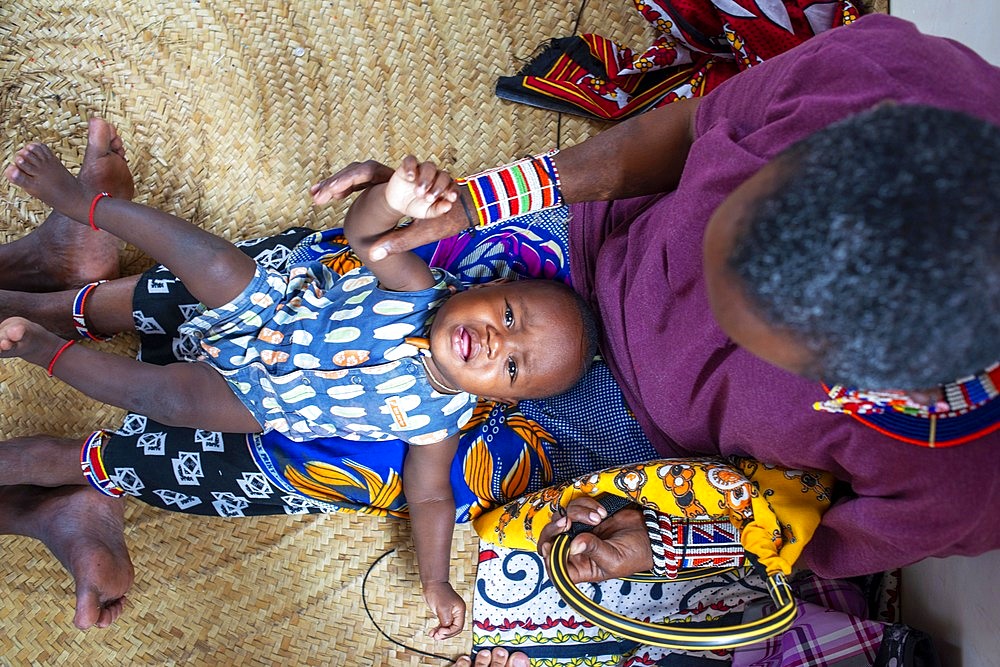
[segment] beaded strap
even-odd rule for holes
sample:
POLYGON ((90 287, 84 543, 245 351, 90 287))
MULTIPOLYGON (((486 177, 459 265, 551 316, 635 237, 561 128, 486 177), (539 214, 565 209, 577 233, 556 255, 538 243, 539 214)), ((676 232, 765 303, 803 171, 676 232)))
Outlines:
POLYGON ((115 484, 108 475, 101 457, 101 448, 104 443, 104 439, 110 434, 106 431, 99 430, 92 433, 84 442, 81 449, 81 468, 86 479, 94 488, 103 494, 112 497, 120 497, 125 495, 125 491, 115 484))
POLYGON ((477 214, 477 229, 482 229, 495 223, 561 205, 563 201, 558 171, 552 158, 559 150, 554 150, 520 160, 508 165, 483 172, 457 181, 458 185, 467 187, 477 214))
POLYGON ((80 337, 96 341, 105 341, 110 339, 110 336, 100 336, 92 333, 89 329, 86 324, 84 311, 87 298, 94 288, 103 283, 108 282, 105 280, 100 280, 86 285, 79 290, 74 299, 72 309, 72 317, 75 328, 80 337))
POLYGON ((669 518, 653 509, 648 507, 643 507, 643 516, 649 539, 652 553, 653 566, 650 571, 655 575, 662 577, 675 578, 677 574, 677 566, 676 561, 667 558, 667 549, 664 543, 664 537, 670 538, 672 533, 669 518), (667 526, 661 526, 661 517, 666 519, 667 526))

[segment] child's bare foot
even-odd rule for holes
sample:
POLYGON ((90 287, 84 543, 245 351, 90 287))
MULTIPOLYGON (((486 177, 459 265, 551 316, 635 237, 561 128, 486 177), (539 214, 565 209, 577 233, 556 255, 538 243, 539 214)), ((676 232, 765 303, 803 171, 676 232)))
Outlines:
POLYGON ((46 145, 38 143, 31 143, 18 151, 12 164, 5 171, 5 176, 13 183, 58 211, 76 220, 86 221, 90 196, 84 186, 72 176, 62 163, 46 145))
MULTIPOLYGON (((119 257, 123 242, 107 232, 90 229, 60 214, 50 216, 39 228, 38 232, 45 231, 50 238, 47 244, 48 250, 64 269, 74 274, 65 280, 66 287, 75 287, 101 279, 111 279, 119 276, 119 257), (46 225, 59 229, 46 230, 46 225)), ((134 195, 134 181, 127 163, 124 145, 114 126, 102 119, 94 117, 88 122, 88 142, 78 176, 79 181, 94 191, 106 191, 116 198, 131 200, 134 195)))
MULTIPOLYGON (((0 247, 0 289, 28 292, 48 292, 76 288, 93 281, 118 277, 121 241, 104 231, 96 232, 54 210, 39 227, 21 239, 0 247)), ((131 199, 134 193, 133 179, 126 161, 123 142, 114 127, 103 119, 91 118, 88 127, 88 142, 79 174, 78 180, 93 191, 106 191, 116 198, 131 199)))
POLYGON ((122 614, 126 601, 125 595, 133 583, 134 571, 124 539, 123 524, 124 503, 119 499, 108 498, 86 485, 49 488, 26 486, 0 487, 0 525, 4 533, 25 535, 41 540, 72 575, 76 584, 76 609, 74 623, 78 628, 107 627, 122 614))
POLYGON ((0 322, 0 358, 18 357, 40 366, 46 366, 65 341, 38 324, 20 317, 12 317, 0 322))
POLYGON ((124 144, 115 127, 103 119, 95 117, 88 121, 88 142, 78 177, 84 184, 96 189, 109 192, 113 197, 131 200, 134 194, 134 182, 127 163, 124 144))

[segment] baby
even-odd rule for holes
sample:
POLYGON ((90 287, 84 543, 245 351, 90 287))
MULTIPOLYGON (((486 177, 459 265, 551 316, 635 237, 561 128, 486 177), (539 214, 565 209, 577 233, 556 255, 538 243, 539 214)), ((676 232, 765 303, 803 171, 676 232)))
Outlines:
POLYGON ((349 242, 366 265, 339 277, 320 263, 292 266, 286 275, 266 270, 228 242, 170 214, 89 190, 70 175, 47 147, 33 143, 18 152, 6 178, 67 216, 130 242, 175 273, 205 308, 185 325, 185 330, 202 340, 202 352, 193 363, 157 366, 71 344, 29 320, 13 317, 0 323, 0 356, 17 356, 37 365, 95 399, 145 415, 161 423, 217 431, 249 433, 275 429, 294 441, 332 435, 359 440, 402 439, 410 445, 402 471, 424 596, 439 622, 430 635, 443 639, 457 634, 464 624, 465 604, 449 583, 450 552, 455 510, 448 474, 461 427, 470 418, 477 396, 507 403, 559 394, 574 385, 587 369, 595 349, 593 316, 565 284, 542 280, 496 283, 464 289, 455 278, 409 253, 374 260, 368 253, 375 241, 404 217, 431 218, 448 211, 458 196, 453 179, 431 163, 407 157, 388 182, 363 191, 348 212, 344 226, 349 242))

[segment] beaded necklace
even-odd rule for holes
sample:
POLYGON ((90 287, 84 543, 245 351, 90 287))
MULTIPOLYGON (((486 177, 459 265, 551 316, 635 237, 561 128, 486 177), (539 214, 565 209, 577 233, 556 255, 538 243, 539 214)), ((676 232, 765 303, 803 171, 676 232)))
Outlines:
POLYGON ((451 394, 455 394, 464 393, 459 390, 453 388, 442 380, 433 372, 428 364, 428 360, 432 356, 430 350, 429 342, 427 338, 419 337, 405 337, 404 342, 413 346, 418 349, 418 357, 432 385, 436 389, 444 389, 438 393, 451 394))
POLYGON ((981 372, 940 386, 945 401, 935 406, 929 406, 913 401, 905 392, 885 391, 870 391, 836 385, 831 387, 824 385, 830 399, 814 403, 814 409, 827 412, 848 414, 868 426, 898 440, 929 447, 945 447, 963 444, 1000 428, 1000 401, 995 400, 1000 393, 1000 362, 996 362, 981 372))

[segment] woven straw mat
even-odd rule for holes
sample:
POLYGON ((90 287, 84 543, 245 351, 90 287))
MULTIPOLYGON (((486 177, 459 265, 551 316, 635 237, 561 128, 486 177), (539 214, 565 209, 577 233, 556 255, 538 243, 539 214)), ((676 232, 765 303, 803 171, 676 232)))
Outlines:
MULTIPOLYGON (((497 3, 452 1, 296 2, 181 0, 121 2, 3 0, 0 4, 0 120, 3 161, 31 140, 48 143, 75 173, 82 158, 87 117, 100 114, 116 126, 125 141, 137 185, 136 201, 173 213, 232 240, 269 234, 294 224, 338 226, 345 206, 314 210, 307 197, 307 186, 351 161, 370 157, 394 164, 409 152, 463 174, 554 146, 575 144, 603 127, 581 119, 564 117, 557 137, 557 114, 502 102, 492 95, 496 77, 515 72, 544 39, 572 34, 579 6, 524 0, 497 3)), ((21 537, 3 537, 0 665, 149 665, 435 665, 443 662, 400 649, 381 636, 363 612, 360 581, 371 563, 388 548, 401 550, 377 566, 367 589, 372 612, 389 634, 416 647, 455 657, 469 650, 471 631, 442 644, 425 640, 432 618, 421 598, 406 522, 354 515, 230 520, 186 517, 127 501, 126 532, 137 575, 126 614, 112 628, 84 633, 73 628, 73 580, 40 543, 21 537)), ((81 437, 97 427, 118 425, 121 411, 96 404, 17 359, 0 362, 0 439, 36 433, 81 437)), ((629 2, 623 0, 585 8, 579 27, 643 47, 653 36, 629 2)), ((18 239, 41 223, 48 210, 4 181, 1 186, 0 243, 18 239)), ((477 543, 469 526, 458 527, 452 580, 471 608, 477 543)), ((122 254, 123 271, 134 274, 152 263, 131 247, 122 254)), ((122 335, 104 349, 134 355, 136 338, 122 335)))

